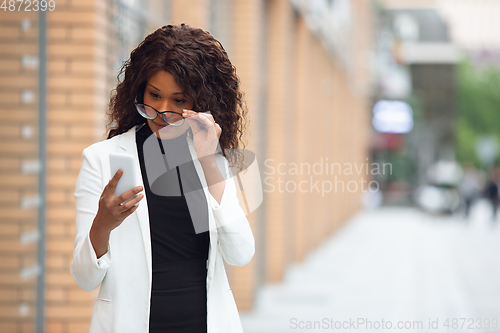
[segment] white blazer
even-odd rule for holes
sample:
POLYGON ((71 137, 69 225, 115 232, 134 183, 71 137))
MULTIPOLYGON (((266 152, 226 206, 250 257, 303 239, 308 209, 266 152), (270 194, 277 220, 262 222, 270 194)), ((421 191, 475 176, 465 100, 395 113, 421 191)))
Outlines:
MULTIPOLYGON (((98 259, 89 238, 89 231, 98 210, 98 202, 104 188, 112 177, 110 173, 109 152, 130 153, 135 159, 138 172, 137 177, 144 189, 135 140, 136 125, 127 132, 91 145, 83 150, 81 166, 75 189, 76 227, 75 248, 70 269, 75 282, 85 291, 91 291, 100 286, 91 321, 90 333, 148 333, 152 275, 151 245, 147 197, 143 198, 135 212, 126 218, 121 225, 111 232, 107 253, 98 259)), ((222 258, 230 265, 243 266, 251 260, 255 251, 255 241, 247 219, 237 197, 236 186, 230 170, 227 159, 220 154, 216 154, 216 160, 220 170, 226 172, 224 190, 220 205, 209 192, 201 165, 198 161, 192 138, 188 136, 187 139, 192 158, 208 202, 210 247, 207 263, 207 325, 209 333, 243 333, 236 304, 226 274, 222 258)))

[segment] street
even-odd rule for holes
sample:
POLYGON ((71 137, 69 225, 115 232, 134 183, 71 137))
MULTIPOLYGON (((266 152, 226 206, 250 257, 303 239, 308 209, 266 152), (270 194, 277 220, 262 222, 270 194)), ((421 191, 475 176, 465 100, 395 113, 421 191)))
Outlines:
POLYGON ((292 265, 287 271, 283 282, 275 285, 265 285, 257 295, 255 309, 250 312, 239 312, 245 333, 320 332, 327 331, 364 332, 500 332, 500 223, 491 223, 491 209, 487 202, 480 200, 471 208, 471 215, 468 221, 458 216, 432 216, 416 208, 396 207, 384 207, 359 213, 334 235, 307 256, 303 263, 292 265))

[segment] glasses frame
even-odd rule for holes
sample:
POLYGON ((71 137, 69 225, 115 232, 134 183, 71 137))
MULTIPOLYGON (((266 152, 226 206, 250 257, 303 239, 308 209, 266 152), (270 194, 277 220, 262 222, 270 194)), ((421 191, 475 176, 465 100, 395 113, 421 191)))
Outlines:
POLYGON ((153 107, 147 104, 143 103, 139 103, 135 100, 134 104, 139 114, 143 117, 150 120, 154 120, 155 119, 160 115, 163 120, 170 125, 176 127, 182 126, 183 125, 185 121, 185 117, 181 113, 173 111, 163 111, 161 112, 157 110, 153 107), (164 116, 163 115, 167 113, 173 113, 181 116, 182 118, 182 123, 180 124, 173 124, 166 120, 164 116), (138 106, 141 105, 146 106, 152 109, 156 112, 156 116, 153 118, 149 118, 145 116, 139 111, 138 106))

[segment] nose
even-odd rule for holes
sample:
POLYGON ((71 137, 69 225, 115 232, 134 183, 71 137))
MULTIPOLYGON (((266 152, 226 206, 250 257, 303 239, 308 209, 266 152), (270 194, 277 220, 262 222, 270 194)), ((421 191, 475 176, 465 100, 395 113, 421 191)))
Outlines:
POLYGON ((161 105, 160 104, 161 110, 162 111, 172 111, 169 109, 170 105, 168 101, 163 101, 161 105))
MULTIPOLYGON (((172 109, 170 109, 171 106, 169 102, 167 101, 162 101, 162 103, 158 106, 160 107, 159 111, 161 112, 166 111, 172 111, 172 109)), ((162 117, 158 117, 158 118, 161 122, 162 123, 166 125, 168 124, 163 118, 164 114, 162 117)))

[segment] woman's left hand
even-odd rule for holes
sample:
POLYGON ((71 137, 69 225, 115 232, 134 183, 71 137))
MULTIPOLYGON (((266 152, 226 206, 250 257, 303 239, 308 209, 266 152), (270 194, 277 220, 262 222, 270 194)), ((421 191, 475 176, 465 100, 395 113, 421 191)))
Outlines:
POLYGON ((203 113, 190 110, 183 110, 183 115, 192 129, 193 135, 193 143, 199 160, 205 157, 214 157, 215 152, 216 152, 222 130, 219 124, 216 123, 212 115, 210 114, 203 113))

